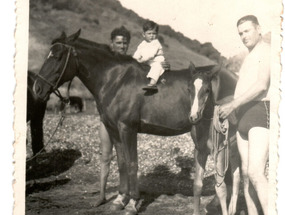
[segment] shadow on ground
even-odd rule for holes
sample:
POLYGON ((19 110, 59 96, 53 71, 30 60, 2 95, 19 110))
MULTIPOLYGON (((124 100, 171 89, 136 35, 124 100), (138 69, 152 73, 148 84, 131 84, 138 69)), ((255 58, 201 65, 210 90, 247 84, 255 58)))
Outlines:
POLYGON ((37 192, 46 191, 56 187, 59 186, 66 184, 71 180, 69 179, 60 179, 62 180, 47 181, 49 182, 35 183, 27 184, 26 187, 26 196, 28 196, 30 194, 37 192))
MULTIPOLYGON (((186 197, 193 196, 193 175, 194 159, 189 157, 184 157, 180 156, 176 158, 176 165, 180 167, 181 171, 176 174, 170 171, 170 169, 165 165, 160 165, 156 166, 152 172, 146 175, 140 177, 139 181, 140 183, 140 188, 141 196, 144 200, 142 204, 141 210, 143 211, 161 195, 171 195, 181 194, 186 197)), ((215 194, 215 190, 214 185, 215 183, 215 179, 213 175, 204 178, 204 182, 202 196, 210 196, 215 194)))
POLYGON ((80 156, 81 158, 81 152, 77 150, 72 149, 68 149, 66 150, 55 150, 48 153, 44 153, 40 154, 34 158, 26 162, 26 181, 38 179, 47 177, 51 176, 55 176, 66 171, 72 167, 76 159, 77 160, 80 156))
MULTIPOLYGON (((194 159, 192 158, 180 156, 176 158, 176 165, 180 167, 181 171, 175 175, 166 165, 160 165, 156 166, 152 172, 144 176, 140 176, 140 193, 143 200, 140 211, 142 212, 146 211, 149 205, 150 205, 159 199, 168 198, 164 196, 172 196, 177 199, 181 199, 181 201, 185 201, 189 197, 193 199, 193 176, 194 159)), ((203 185, 202 196, 213 200, 215 193, 215 178, 213 174, 209 176, 204 178, 203 185)), ((221 208, 213 201, 211 204, 209 200, 206 206, 206 215, 216 215, 221 214, 221 208)), ((246 215, 246 207, 245 200, 241 189, 237 204, 237 214, 240 214, 241 210, 246 215)))

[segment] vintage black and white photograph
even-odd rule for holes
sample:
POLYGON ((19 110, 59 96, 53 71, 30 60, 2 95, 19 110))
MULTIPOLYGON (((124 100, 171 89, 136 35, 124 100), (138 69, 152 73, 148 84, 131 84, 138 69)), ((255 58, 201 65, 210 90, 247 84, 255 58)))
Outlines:
POLYGON ((15 142, 15 160, 14 213, 30 215, 72 214, 89 215, 137 215, 277 215, 276 200, 279 124, 278 111, 280 99, 282 0, 154 0, 24 0, 17 3, 18 23, 15 34, 17 51, 15 67, 17 82, 15 94, 15 130, 17 138, 15 142))

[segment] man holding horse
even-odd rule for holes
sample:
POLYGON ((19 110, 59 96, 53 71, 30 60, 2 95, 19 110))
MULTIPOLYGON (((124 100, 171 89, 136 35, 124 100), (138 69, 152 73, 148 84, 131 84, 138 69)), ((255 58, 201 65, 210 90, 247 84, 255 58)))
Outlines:
POLYGON ((257 198, 259 199, 264 215, 268 214, 267 208, 268 202, 268 182, 265 173, 265 169, 268 157, 269 149, 269 126, 270 76, 270 48, 269 44, 265 43, 262 38, 260 25, 256 17, 252 15, 247 15, 238 20, 237 25, 238 31, 242 41, 247 48, 249 53, 245 59, 239 73, 239 79, 235 90, 234 99, 230 102, 220 106, 219 111, 220 118, 227 118, 232 112, 236 113, 238 121, 237 128, 237 142, 242 164, 242 172, 244 183, 244 194, 246 201, 249 215, 258 214, 256 203, 257 198))
MULTIPOLYGON (((100 128, 99 133, 101 144, 101 153, 102 151, 101 160, 100 191, 100 197, 98 201, 93 205, 96 207, 102 204, 106 203, 105 193, 106 189, 107 179, 109 174, 111 159, 112 161, 112 154, 113 144, 110 139, 109 135, 105 126, 101 119, 100 121, 100 128)), ((127 53, 131 37, 130 32, 123 26, 120 27, 114 29, 111 33, 111 37, 110 48, 114 55, 120 54, 125 56, 127 53)), ((119 194, 117 198, 114 201, 114 210, 121 209, 128 203, 126 197, 119 194)), ((160 63, 165 70, 169 70, 170 66, 168 62, 164 61, 164 62, 160 63)))

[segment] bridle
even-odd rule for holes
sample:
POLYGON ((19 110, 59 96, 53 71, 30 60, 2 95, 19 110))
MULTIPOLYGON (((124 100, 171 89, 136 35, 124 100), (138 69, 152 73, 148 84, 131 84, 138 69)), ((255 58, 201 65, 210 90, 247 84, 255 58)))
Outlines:
POLYGON ((78 69, 79 61, 78 63, 77 53, 74 47, 66 44, 60 43, 56 43, 52 45, 51 48, 56 45, 62 45, 68 48, 68 51, 64 65, 59 77, 55 84, 52 83, 46 79, 46 78, 39 74, 37 74, 37 77, 44 81, 46 83, 50 86, 52 87, 52 92, 62 100, 62 101, 69 100, 69 91, 71 84, 72 80, 70 80, 68 87, 68 92, 67 90, 68 95, 68 97, 67 99, 63 97, 58 89, 59 86, 58 86, 65 72, 70 59, 71 53, 72 53, 75 58, 76 62, 77 69, 78 69))

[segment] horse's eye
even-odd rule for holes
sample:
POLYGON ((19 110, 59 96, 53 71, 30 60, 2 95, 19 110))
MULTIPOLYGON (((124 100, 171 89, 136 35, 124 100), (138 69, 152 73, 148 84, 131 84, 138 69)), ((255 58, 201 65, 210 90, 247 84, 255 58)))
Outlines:
POLYGON ((54 52, 56 53, 51 53, 53 54, 49 57, 52 57, 57 60, 61 60, 61 59, 63 55, 63 53, 61 52, 54 52))

